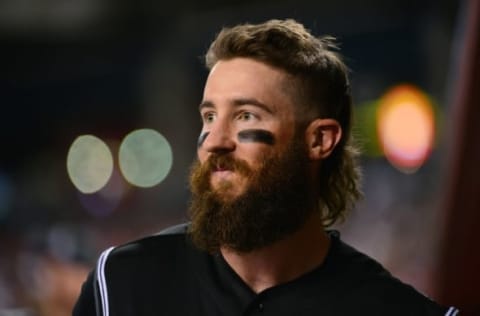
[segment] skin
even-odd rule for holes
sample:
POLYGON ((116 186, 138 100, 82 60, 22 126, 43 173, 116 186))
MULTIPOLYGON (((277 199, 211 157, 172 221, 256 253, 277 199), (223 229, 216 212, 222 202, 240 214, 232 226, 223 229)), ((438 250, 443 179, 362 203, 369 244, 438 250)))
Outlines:
MULTIPOLYGON (((234 158, 245 160, 254 170, 258 169, 261 158, 265 155, 280 154, 294 134, 294 122, 293 107, 288 96, 278 89, 281 82, 284 78, 285 74, 262 63, 243 58, 238 58, 228 61, 219 61, 212 69, 205 85, 203 100, 200 106, 200 112, 203 123, 202 134, 209 133, 198 150, 198 156, 201 163, 205 161, 211 153, 231 154, 234 158), (260 142, 243 142, 238 140, 238 135, 242 131, 256 129, 270 132, 276 140, 275 146, 260 142)), ((218 188, 222 181, 229 181, 234 183, 231 193, 233 197, 244 192, 247 182, 238 175, 228 170, 218 170, 212 175, 211 184, 213 189, 218 188)))
MULTIPOLYGON (((203 124, 202 135, 197 152, 200 163, 204 163, 211 154, 227 154, 247 162, 252 169, 259 169, 261 158, 283 154, 294 135, 295 127, 295 102, 283 89, 287 76, 285 72, 260 62, 246 58, 235 58, 228 60, 219 60, 212 69, 206 83, 200 109, 203 124), (251 137, 246 141, 242 140, 242 131, 259 130, 267 132, 273 137, 274 142, 263 142, 251 137)), ((272 245, 246 253, 240 253, 226 247, 221 247, 220 251, 227 262, 245 283, 254 291, 258 293, 270 287, 290 281, 321 265, 327 253, 330 241, 324 230, 319 212, 312 212, 312 216, 300 230, 272 245)), ((310 190, 317 190, 315 178, 322 160, 329 155, 341 137, 341 128, 334 119, 313 119, 304 132, 305 141, 310 162, 309 166, 311 179, 310 190)), ((248 181, 239 174, 219 167, 211 176, 210 183, 213 189, 218 188, 226 182, 230 183, 228 195, 233 198, 243 193, 248 186, 248 181)), ((318 208, 316 203, 311 204, 312 211, 318 208)))

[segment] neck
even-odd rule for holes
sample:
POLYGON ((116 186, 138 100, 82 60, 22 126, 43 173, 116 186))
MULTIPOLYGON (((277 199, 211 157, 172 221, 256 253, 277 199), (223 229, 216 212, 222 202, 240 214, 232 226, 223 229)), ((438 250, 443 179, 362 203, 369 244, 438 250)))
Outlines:
POLYGON ((240 277, 254 292, 258 293, 266 289, 295 279, 321 265, 326 257, 330 244, 330 240, 323 228, 322 221, 319 212, 315 212, 298 231, 275 243, 269 246, 246 253, 241 253, 222 246, 220 250, 225 260, 240 277))

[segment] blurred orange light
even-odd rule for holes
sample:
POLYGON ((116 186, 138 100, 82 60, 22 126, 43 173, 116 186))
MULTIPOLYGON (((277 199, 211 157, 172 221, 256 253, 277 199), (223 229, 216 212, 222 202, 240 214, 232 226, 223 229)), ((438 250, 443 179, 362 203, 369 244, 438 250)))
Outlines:
POLYGON ((432 105, 430 101, 426 95, 413 85, 403 84, 391 88, 381 99, 377 114, 377 128, 380 144, 386 157, 395 167, 404 172, 409 173, 414 172, 420 168, 429 156, 433 147, 435 130, 435 123, 432 105))

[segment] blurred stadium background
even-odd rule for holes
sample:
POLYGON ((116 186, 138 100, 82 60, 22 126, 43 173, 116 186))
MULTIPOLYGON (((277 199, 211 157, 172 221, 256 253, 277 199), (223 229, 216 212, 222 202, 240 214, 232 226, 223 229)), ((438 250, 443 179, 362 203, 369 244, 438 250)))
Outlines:
MULTIPOLYGON (((478 28, 478 1, 383 1, 379 0, 293 1, 176 1, 168 4, 160 1, 92 0, 1 0, 0 5, 0 136, 2 152, 0 156, 0 315, 68 315, 84 278, 103 248, 156 232, 169 225, 185 221, 188 199, 187 174, 195 154, 200 125, 197 110, 207 72, 200 59, 220 27, 243 22, 259 22, 271 18, 296 18, 318 35, 329 34, 338 38, 342 52, 350 68, 357 113, 355 133, 362 147, 363 185, 366 196, 344 224, 337 226, 344 239, 381 262, 397 276, 440 302, 456 305, 471 313, 480 311, 480 295, 474 293, 469 267, 480 262, 461 255, 473 252, 458 245, 469 240, 475 245, 474 226, 462 230, 462 225, 475 224, 473 210, 478 210, 478 181, 467 184, 458 182, 459 166, 473 167, 475 159, 466 160, 460 138, 468 129, 471 141, 479 134, 479 127, 467 122, 469 117, 478 117, 479 109, 465 108, 463 100, 478 101, 478 93, 469 99, 464 71, 475 68, 478 79, 479 41, 473 41, 468 30, 475 11, 478 28), (464 205, 459 205, 457 191, 469 187, 464 205), (457 245, 452 240, 459 230, 465 232, 457 245), (455 278, 449 277, 463 265, 466 269, 455 278), (453 259, 452 248, 465 249, 453 259), (457 287, 457 296, 445 289, 457 287), (463 222, 453 221, 456 216, 463 218, 463 222)), ((478 158, 478 139, 467 147, 469 156, 478 158)), ((480 173, 471 168, 470 179, 480 173)))

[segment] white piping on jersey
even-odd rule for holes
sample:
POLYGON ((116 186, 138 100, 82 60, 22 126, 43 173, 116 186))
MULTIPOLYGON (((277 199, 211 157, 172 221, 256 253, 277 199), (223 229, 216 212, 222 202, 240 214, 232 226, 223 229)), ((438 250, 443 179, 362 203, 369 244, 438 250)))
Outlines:
POLYGON ((454 316, 458 315, 459 311, 459 310, 454 307, 450 307, 446 313, 445 316, 454 316))
POLYGON ((102 308, 103 316, 109 316, 109 309, 108 294, 106 281, 105 276, 105 265, 109 254, 115 247, 110 247, 103 252, 100 257, 97 264, 97 280, 99 284, 100 295, 100 299, 102 304, 102 308))

